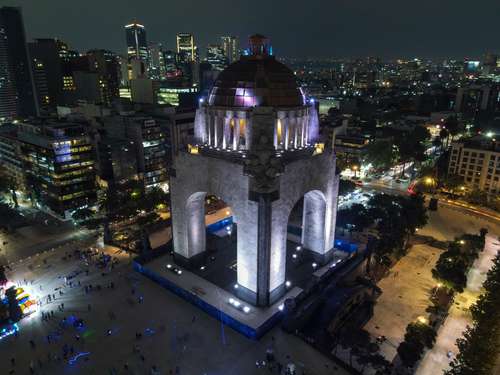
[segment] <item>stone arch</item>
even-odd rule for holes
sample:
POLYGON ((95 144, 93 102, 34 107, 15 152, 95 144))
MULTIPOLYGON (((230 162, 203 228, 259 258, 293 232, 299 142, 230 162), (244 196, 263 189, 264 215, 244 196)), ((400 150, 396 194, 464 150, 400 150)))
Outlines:
POLYGON ((319 190, 311 190, 304 195, 302 222, 302 244, 305 248, 321 254, 330 249, 325 249, 326 240, 326 217, 327 203, 324 193, 319 190))

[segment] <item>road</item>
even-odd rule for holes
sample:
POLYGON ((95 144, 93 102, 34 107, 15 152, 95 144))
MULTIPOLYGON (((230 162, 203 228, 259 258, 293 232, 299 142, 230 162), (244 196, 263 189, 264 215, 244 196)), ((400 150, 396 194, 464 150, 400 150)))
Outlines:
POLYGON ((439 330, 436 342, 432 350, 427 352, 421 362, 416 374, 421 375, 441 374, 449 368, 449 362, 452 360, 446 356, 449 350, 455 355, 458 350, 456 346, 456 340, 461 337, 467 325, 471 324, 471 318, 468 309, 477 299, 480 294, 482 285, 486 277, 487 271, 491 268, 493 259, 500 249, 500 245, 498 242, 498 231, 495 236, 491 235, 487 235, 485 248, 469 272, 467 286, 464 292, 459 295, 455 298, 455 304, 450 308, 449 315, 444 323, 439 330))

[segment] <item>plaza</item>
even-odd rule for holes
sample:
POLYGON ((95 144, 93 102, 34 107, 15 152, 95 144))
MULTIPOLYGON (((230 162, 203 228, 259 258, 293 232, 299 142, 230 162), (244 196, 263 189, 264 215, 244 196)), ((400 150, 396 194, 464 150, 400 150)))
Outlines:
POLYGON ((286 334, 277 326, 259 341, 251 340, 209 316, 194 306, 133 271, 130 257, 115 248, 107 247, 102 250, 120 261, 112 270, 90 266, 88 277, 84 271, 87 267, 82 261, 73 257, 61 258, 75 250, 87 248, 88 243, 72 243, 55 251, 51 251, 16 264, 8 274, 23 286, 25 278, 32 293, 44 303, 39 311, 19 322, 19 337, 10 336, 0 342, 0 373, 30 374, 29 367, 32 362, 36 374, 109 374, 149 374, 152 366, 156 366, 161 374, 175 373, 177 366, 180 374, 194 375, 227 373, 250 374, 268 373, 267 368, 256 368, 256 362, 265 360, 266 350, 273 346, 276 359, 284 365, 290 361, 313 375, 330 374, 346 374, 342 369, 335 369, 336 365, 296 337, 286 334), (61 328, 61 321, 72 317, 83 319, 85 327, 81 333, 72 327, 61 328), (73 281, 73 287, 64 284, 64 276, 76 271, 82 271, 73 281), (41 312, 47 313, 54 311, 54 317, 47 321, 42 320, 41 312), (64 360, 63 349, 65 344, 74 350, 64 360), (48 293, 57 295, 54 301, 47 303, 46 297, 48 293), (85 287, 92 284, 93 292, 85 293, 85 287), (36 347, 31 350, 29 340, 34 340, 36 347), (64 302, 64 311, 59 311, 58 306, 64 302), (10 364, 10 358, 15 358, 15 367, 10 364), (52 335, 51 344, 47 340, 48 335, 52 335), (143 336, 139 339, 135 338, 137 333, 143 336), (80 340, 75 339, 76 334, 80 334, 80 340))

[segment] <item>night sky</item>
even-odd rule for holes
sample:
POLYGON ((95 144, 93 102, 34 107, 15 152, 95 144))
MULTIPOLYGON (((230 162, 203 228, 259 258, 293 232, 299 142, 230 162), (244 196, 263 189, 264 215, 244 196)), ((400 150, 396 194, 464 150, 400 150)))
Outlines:
POLYGON ((174 48, 176 32, 194 32, 196 44, 204 51, 206 44, 217 42, 220 35, 235 34, 245 41, 248 35, 258 32, 270 37, 276 54, 282 56, 305 57, 359 57, 366 56, 395 57, 480 57, 487 51, 500 52, 500 0, 300 0, 178 0, 1 0, 0 5, 22 5, 28 37, 57 37, 69 43, 71 47, 83 51, 92 48, 106 48, 122 54, 125 50, 124 25, 135 19, 146 26, 149 41, 164 42, 168 48, 174 48))

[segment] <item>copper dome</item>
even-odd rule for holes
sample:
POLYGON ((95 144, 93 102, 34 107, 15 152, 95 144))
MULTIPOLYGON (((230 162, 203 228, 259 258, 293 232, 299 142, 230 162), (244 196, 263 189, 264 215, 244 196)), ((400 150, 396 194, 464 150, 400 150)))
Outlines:
POLYGON ((209 96, 209 104, 214 106, 229 107, 249 107, 260 106, 283 107, 295 107, 304 105, 304 96, 296 81, 294 74, 288 67, 277 61, 274 57, 265 53, 256 55, 242 56, 240 60, 232 64, 220 73, 209 96))

